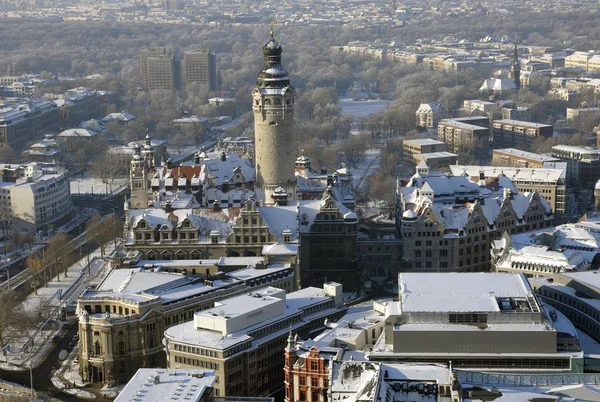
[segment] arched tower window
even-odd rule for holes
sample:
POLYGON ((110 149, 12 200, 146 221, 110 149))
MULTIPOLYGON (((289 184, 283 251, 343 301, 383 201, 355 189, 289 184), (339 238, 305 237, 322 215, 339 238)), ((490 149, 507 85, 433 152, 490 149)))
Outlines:
POLYGON ((99 341, 96 341, 94 345, 94 351, 95 355, 101 355, 101 346, 99 341))

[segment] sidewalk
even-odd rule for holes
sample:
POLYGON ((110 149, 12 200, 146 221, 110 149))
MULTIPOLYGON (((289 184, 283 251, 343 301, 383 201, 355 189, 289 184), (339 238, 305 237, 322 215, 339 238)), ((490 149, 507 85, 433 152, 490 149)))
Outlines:
MULTIPOLYGON (((60 281, 55 277, 44 286, 38 287, 38 294, 31 293, 22 303, 25 310, 29 312, 43 311, 38 327, 45 325, 35 336, 33 344, 26 348, 23 347, 38 330, 30 330, 20 340, 9 342, 10 350, 5 357, 0 354, 0 368, 8 370, 28 370, 30 361, 34 368, 42 363, 55 346, 51 339, 56 335, 61 336, 63 331, 62 326, 73 322, 68 320, 60 321, 57 312, 59 308, 76 299, 90 282, 98 282, 105 273, 109 264, 101 258, 100 248, 89 255, 90 264, 88 276, 87 255, 67 269, 67 278, 64 273, 60 273, 60 281)), ((109 255, 115 247, 112 242, 105 246, 105 256, 109 255)))

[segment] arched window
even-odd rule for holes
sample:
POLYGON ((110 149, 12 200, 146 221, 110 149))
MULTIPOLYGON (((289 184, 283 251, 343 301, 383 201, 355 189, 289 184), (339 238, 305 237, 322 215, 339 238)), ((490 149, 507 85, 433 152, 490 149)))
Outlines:
POLYGON ((265 99, 264 101, 264 105, 266 106, 270 106, 271 104, 271 100, 269 99, 265 99))
POLYGON ((96 341, 94 345, 94 351, 95 355, 101 355, 101 346, 99 341, 96 341))
POLYGON ((125 342, 123 341, 119 341, 118 346, 118 354, 120 355, 124 355, 125 353, 125 342))

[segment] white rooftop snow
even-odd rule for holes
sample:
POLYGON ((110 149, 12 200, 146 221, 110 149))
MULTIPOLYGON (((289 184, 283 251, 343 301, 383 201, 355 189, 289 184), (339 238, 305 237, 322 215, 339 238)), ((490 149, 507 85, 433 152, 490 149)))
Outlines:
POLYGON ((399 278, 399 293, 402 312, 501 312, 496 297, 524 298, 533 293, 528 281, 523 275, 498 273, 400 273, 399 278))
POLYGON ((206 391, 213 386, 217 379, 213 370, 206 370, 158 369, 148 369, 142 368, 137 371, 117 397, 114 402, 146 401, 150 401, 154 402, 163 401, 179 400, 179 396, 189 402, 199 402, 206 391))

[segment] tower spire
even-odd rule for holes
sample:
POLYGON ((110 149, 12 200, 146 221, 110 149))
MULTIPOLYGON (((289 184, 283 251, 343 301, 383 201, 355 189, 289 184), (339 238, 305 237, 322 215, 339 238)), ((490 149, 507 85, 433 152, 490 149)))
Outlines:
POLYGON ((270 29, 269 33, 271 41, 272 40, 274 40, 274 21, 271 21, 270 24, 270 29))
POLYGON ((520 75, 520 67, 518 51, 518 40, 516 36, 515 37, 513 54, 513 58, 511 62, 510 72, 510 76, 513 80, 517 89, 520 89, 521 84, 520 75))

